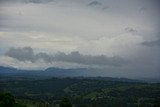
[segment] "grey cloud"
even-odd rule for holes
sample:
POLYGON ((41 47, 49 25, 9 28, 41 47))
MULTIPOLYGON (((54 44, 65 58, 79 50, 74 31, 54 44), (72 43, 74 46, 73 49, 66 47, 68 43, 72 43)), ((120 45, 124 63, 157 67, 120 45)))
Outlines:
POLYGON ((109 9, 110 7, 106 5, 105 6, 102 2, 98 1, 93 1, 89 3, 88 2, 88 6, 93 7, 100 7, 100 9, 105 10, 109 9))
POLYGON ((39 53, 35 55, 35 59, 37 60, 38 59, 42 59, 46 62, 49 62, 50 63, 54 61, 55 60, 53 55, 49 55, 46 53, 39 53))
POLYGON ((53 0, 0 0, 0 3, 9 3, 7 2, 12 3, 18 2, 23 3, 37 3, 35 4, 43 3, 47 3, 55 1, 53 0))
POLYGON ((102 3, 97 1, 93 1, 88 4, 89 6, 93 6, 102 5, 102 3))
POLYGON ((123 64, 124 64, 125 61, 119 57, 115 56, 116 57, 110 57, 110 58, 103 55, 98 56, 84 55, 81 54, 77 51, 73 52, 72 52, 69 54, 68 55, 64 53, 61 53, 61 52, 55 55, 56 60, 69 62, 73 62, 81 64, 92 65, 108 65, 119 66, 123 64))
POLYGON ((120 66, 127 63, 126 61, 121 58, 117 56, 111 57, 107 57, 103 55, 96 56, 88 55, 83 55, 81 54, 77 51, 72 52, 68 54, 62 53, 64 52, 59 52, 54 55, 50 55, 46 53, 40 53, 34 54, 33 49, 30 47, 26 47, 22 48, 10 48, 8 52, 7 51, 5 55, 9 56, 10 57, 14 58, 20 61, 30 61, 34 62, 40 59, 42 59, 46 62, 49 63, 57 61, 59 61, 73 63, 88 65, 94 65, 103 66, 107 65, 112 66, 120 66))
POLYGON ((140 13, 142 13, 148 9, 146 7, 142 7, 139 9, 140 13))
POLYGON ((10 57, 12 57, 20 61, 24 61, 29 60, 33 62, 35 60, 34 57, 34 53, 32 48, 30 47, 26 47, 22 48, 10 48, 8 52, 7 52, 4 54, 10 57))
POLYGON ((156 46, 160 46, 160 36, 157 36, 157 40, 151 41, 146 41, 142 43, 142 45, 149 46, 149 47, 156 46))
POLYGON ((126 32, 135 33, 137 32, 137 30, 133 28, 129 27, 126 27, 125 30, 126 32))
POLYGON ((23 2, 28 3, 44 3, 53 2, 55 0, 26 0, 23 2))

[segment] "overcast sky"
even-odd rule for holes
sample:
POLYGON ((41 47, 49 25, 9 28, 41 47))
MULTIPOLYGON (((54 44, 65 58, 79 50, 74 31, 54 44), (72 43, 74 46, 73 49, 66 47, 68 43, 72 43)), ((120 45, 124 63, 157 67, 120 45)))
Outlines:
POLYGON ((130 77, 134 78, 139 77, 160 77, 160 15, 159 8, 160 4, 159 0, 0 0, 0 66, 9 66, 21 69, 45 69, 49 67, 72 68, 93 68, 102 70, 104 75, 109 76, 130 77))

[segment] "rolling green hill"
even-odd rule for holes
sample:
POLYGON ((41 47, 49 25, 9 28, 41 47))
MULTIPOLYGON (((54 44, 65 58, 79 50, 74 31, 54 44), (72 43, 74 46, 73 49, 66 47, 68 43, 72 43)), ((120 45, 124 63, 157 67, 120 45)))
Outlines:
POLYGON ((0 81, 0 92, 9 92, 16 96, 17 100, 21 102, 22 103, 32 106, 36 106, 42 103, 42 104, 47 102, 51 107, 56 105, 60 103, 61 99, 65 96, 67 96, 75 107, 129 107, 154 107, 159 106, 160 96, 160 84, 158 83, 147 83, 136 81, 127 81, 123 79, 119 79, 111 78, 110 79, 97 77, 98 78, 55 78, 39 80, 29 79, 11 79, 13 80, 4 79, 0 81))

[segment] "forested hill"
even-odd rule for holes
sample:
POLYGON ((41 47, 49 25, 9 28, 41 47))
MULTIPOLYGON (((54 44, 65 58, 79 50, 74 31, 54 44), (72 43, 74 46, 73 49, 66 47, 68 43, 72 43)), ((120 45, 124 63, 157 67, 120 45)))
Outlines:
POLYGON ((55 105, 59 104, 60 100, 65 96, 67 96, 75 107, 94 107, 107 107, 137 107, 140 105, 143 107, 157 107, 154 105, 158 105, 159 107, 160 95, 160 84, 158 83, 153 83, 135 82, 131 82, 116 80, 115 79, 111 80, 103 78, 77 78, 73 77, 75 78, 55 78, 39 80, 27 79, 14 79, 10 80, 6 79, 1 79, 0 82, 0 92, 9 92, 16 96, 16 99, 24 104, 29 105, 33 105, 33 107, 35 107, 41 103, 46 103, 46 101, 49 105, 54 107, 55 105))

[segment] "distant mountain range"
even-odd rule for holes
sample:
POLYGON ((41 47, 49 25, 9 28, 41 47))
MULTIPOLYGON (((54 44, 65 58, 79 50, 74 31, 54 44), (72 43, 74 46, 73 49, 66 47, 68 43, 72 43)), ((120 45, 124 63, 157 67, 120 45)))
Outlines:
POLYGON ((0 66, 0 74, 3 75, 1 74, 6 74, 19 73, 17 72, 18 70, 17 69, 10 67, 6 67, 0 66))
POLYGON ((95 69, 79 68, 71 69, 55 68, 54 67, 48 68, 44 70, 22 70, 11 67, 8 67, 0 66, 0 77, 6 76, 19 77, 40 78, 46 78, 57 77, 61 78, 66 77, 73 77, 84 78, 86 77, 90 79, 106 80, 119 81, 124 81, 133 82, 138 81, 139 83, 139 80, 147 82, 160 82, 160 79, 154 78, 144 78, 136 80, 132 79, 124 78, 120 78, 106 77, 98 76, 98 73, 101 71, 96 71, 95 69))
POLYGON ((10 67, 6 67, 0 66, 0 75, 10 75, 8 76, 15 75, 20 75, 18 76, 23 75, 21 76, 25 75, 28 76, 26 75, 30 76, 28 75, 40 76, 55 77, 78 77, 82 76, 85 77, 96 76, 96 71, 92 70, 93 69, 81 68, 69 69, 57 68, 53 68, 55 67, 48 68, 44 70, 22 70, 10 67))

